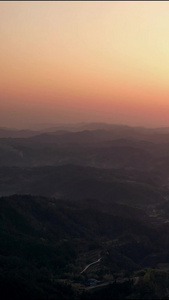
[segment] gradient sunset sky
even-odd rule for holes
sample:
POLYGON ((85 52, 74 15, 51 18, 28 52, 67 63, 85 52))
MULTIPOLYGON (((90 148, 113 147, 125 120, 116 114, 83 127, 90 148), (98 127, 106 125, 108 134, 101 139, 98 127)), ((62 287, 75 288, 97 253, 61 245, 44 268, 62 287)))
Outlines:
POLYGON ((0 66, 1 70, 0 81, 0 126, 4 126, 22 128, 29 127, 37 123, 102 122, 152 127, 169 126, 169 1, 163 1, 20 1, 0 1, 0 66))

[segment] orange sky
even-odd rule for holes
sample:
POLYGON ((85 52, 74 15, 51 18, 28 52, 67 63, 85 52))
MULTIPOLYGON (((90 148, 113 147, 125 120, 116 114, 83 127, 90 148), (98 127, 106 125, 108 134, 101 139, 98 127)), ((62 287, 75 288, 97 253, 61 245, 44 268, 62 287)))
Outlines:
POLYGON ((0 31, 1 42, 0 51, 0 64, 1 68, 0 85, 0 126, 28 127, 35 123, 82 122, 99 121, 111 123, 119 123, 131 125, 156 126, 169 126, 169 1, 20 1, 0 1, 0 18, 1 22, 0 31))

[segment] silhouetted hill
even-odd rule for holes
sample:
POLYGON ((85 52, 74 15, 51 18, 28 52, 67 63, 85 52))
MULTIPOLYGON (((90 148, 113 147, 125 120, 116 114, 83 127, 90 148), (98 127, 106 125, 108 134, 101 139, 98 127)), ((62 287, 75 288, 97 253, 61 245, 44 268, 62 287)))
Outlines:
POLYGON ((125 126, 114 126, 116 129, 106 130, 101 129, 97 130, 87 130, 79 132, 66 132, 61 130, 53 133, 45 133, 25 138, 0 138, 0 166, 18 166, 22 167, 35 166, 43 166, 48 165, 55 166, 67 164, 75 164, 83 166, 90 166, 102 168, 133 168, 142 171, 163 171, 163 167, 169 159, 169 134, 164 134, 156 132, 155 129, 133 128, 125 126))
POLYGON ((103 295, 108 295, 109 299, 162 299, 168 296, 169 256, 168 252, 169 244, 169 227, 168 223, 169 201, 168 191, 169 187, 169 128, 160 128, 156 129, 97 123, 82 124, 67 126, 57 126, 44 131, 15 130, 11 129, 0 129, 0 271, 1 296, 2 300, 12 299, 49 300, 61 299, 78 300, 103 299, 103 295))
POLYGON ((57 142, 55 137, 59 132, 59 136, 57 141, 60 143, 90 143, 102 141, 103 142, 111 140, 120 139, 142 140, 156 142, 154 143, 163 142, 169 142, 169 132, 165 130, 163 131, 164 130, 149 129, 140 127, 118 126, 113 125, 107 128, 104 127, 99 129, 90 129, 90 126, 87 126, 87 129, 79 131, 69 132, 68 131, 70 130, 58 129, 59 130, 49 132, 49 131, 45 133, 45 132, 38 136, 37 138, 41 137, 41 141, 48 137, 52 138, 53 135, 53 141, 57 142))
POLYGON ((92 130, 109 130, 120 133, 120 132, 124 132, 126 133, 131 131, 132 132, 136 132, 136 131, 149 134, 153 133, 153 132, 165 134, 165 133, 169 133, 169 127, 152 128, 148 128, 139 126, 138 127, 134 126, 130 126, 122 124, 113 124, 109 123, 97 122, 86 123, 82 122, 84 123, 68 124, 58 124, 54 126, 49 126, 45 128, 41 129, 44 132, 53 132, 59 130, 63 130, 75 132, 77 131, 92 130))
MULTIPOLYGON (((160 229, 152 227, 148 220, 143 218, 143 212, 124 205, 112 205, 111 211, 103 211, 97 200, 83 201, 57 200, 53 198, 35 197, 28 195, 12 195, 14 196, 0 198, 0 275, 1 289, 1 296, 3 300, 11 298, 16 299, 81 299, 82 293, 76 287, 77 278, 85 283, 85 278, 92 276, 99 278, 113 274, 117 276, 118 272, 129 272, 128 274, 140 269, 143 265, 147 267, 156 266, 161 262, 169 263, 169 257, 164 242, 168 232, 161 227, 160 229), (95 260, 98 255, 102 256, 101 265, 83 276, 79 273, 90 260, 95 260), (61 278, 72 283, 73 287, 61 283, 61 278), (158 261, 154 262, 156 257, 158 257, 158 261), (13 292, 17 294, 12 297, 13 292)), ((89 293, 87 299, 93 299, 89 293)), ((146 273, 146 269, 139 272, 146 273)), ((139 291, 139 284, 136 289, 139 291)))
POLYGON ((154 182, 150 173, 149 178, 143 175, 145 174, 140 175, 130 172, 125 173, 121 171, 96 169, 89 167, 84 168, 84 167, 69 165, 54 167, 19 168, 0 168, 0 195, 9 195, 15 193, 24 194, 26 193, 36 195, 52 196, 58 198, 78 199, 91 198, 99 199, 103 201, 107 200, 111 203, 128 203, 137 206, 143 207, 147 205, 158 203, 164 201, 165 190, 161 186, 157 186, 157 180, 154 176, 154 182))
POLYGON ((75 138, 65 139, 65 135, 52 135, 44 134, 36 137, 23 139, 0 139, 0 166, 38 166, 49 165, 76 164, 86 166, 91 166, 103 168, 123 168, 128 167, 144 169, 149 169, 155 166, 157 159, 161 158, 161 152, 167 151, 168 147, 166 146, 164 150, 154 145, 149 145, 141 143, 141 146, 137 143, 123 140, 118 142, 117 140, 111 143, 105 142, 98 142, 97 138, 93 136, 93 132, 82 133, 82 136, 79 132, 75 138), (89 142, 89 134, 90 136, 90 144, 89 142))
POLYGON ((33 136, 38 134, 38 131, 35 131, 27 129, 20 130, 16 129, 12 129, 3 127, 0 127, 0 138, 25 138, 33 136))

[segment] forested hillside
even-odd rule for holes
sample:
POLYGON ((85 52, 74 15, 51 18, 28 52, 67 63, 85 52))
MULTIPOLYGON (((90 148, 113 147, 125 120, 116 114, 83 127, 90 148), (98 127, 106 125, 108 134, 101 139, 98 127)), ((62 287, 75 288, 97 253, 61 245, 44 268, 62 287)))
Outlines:
POLYGON ((168 214, 169 208, 168 173, 168 133, 165 131, 123 127, 99 128, 93 130, 87 129, 76 132, 73 128, 70 132, 61 128, 58 132, 37 132, 26 132, 26 136, 17 137, 0 138, 0 278, 2 299, 28 299, 32 300, 49 299, 68 299, 72 300, 103 299, 104 295, 109 299, 167 299, 168 295, 169 273, 169 237, 168 214))

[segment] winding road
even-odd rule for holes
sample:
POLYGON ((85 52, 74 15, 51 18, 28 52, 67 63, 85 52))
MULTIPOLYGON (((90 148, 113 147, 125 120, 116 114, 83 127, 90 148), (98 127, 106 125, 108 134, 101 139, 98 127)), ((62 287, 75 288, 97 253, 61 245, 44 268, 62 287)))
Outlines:
POLYGON ((81 274, 85 272, 89 267, 100 262, 102 258, 103 257, 100 258, 96 261, 92 263, 91 263, 84 268, 80 273, 81 274))

